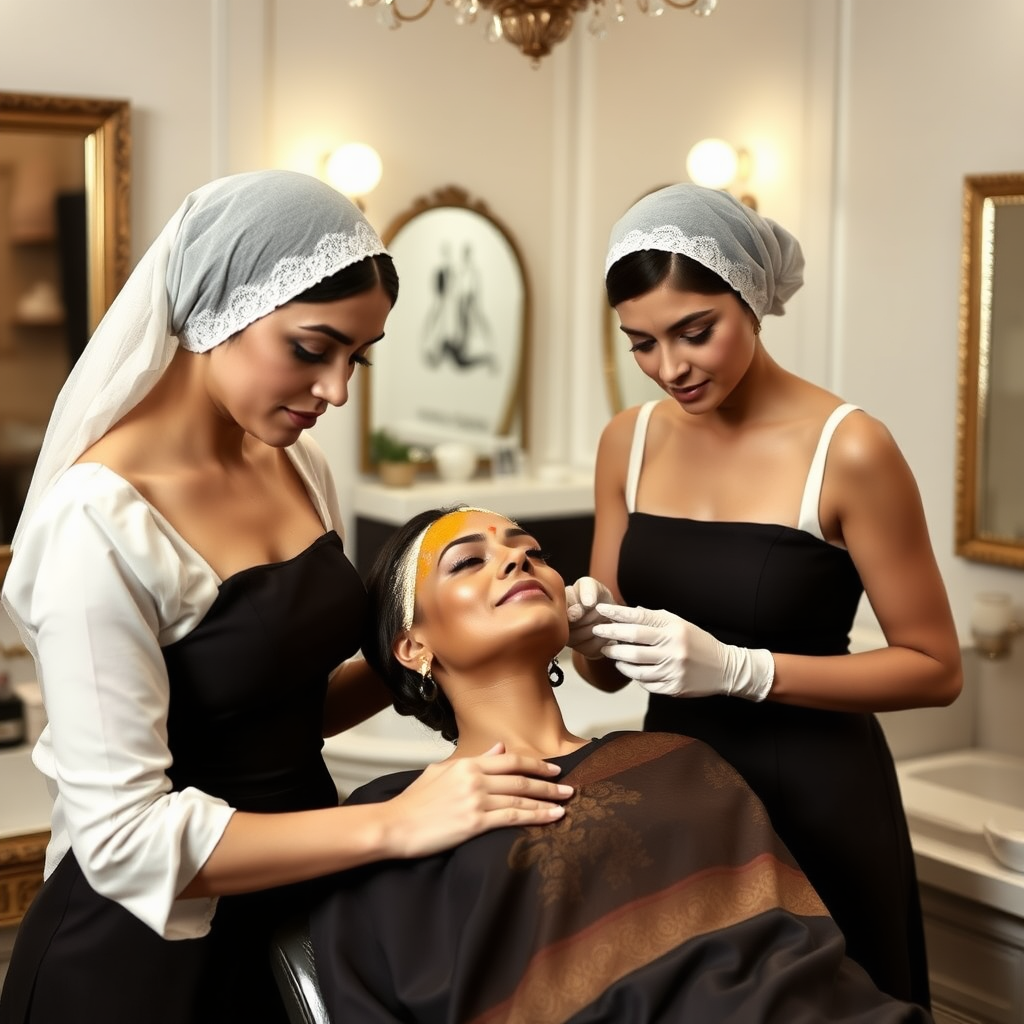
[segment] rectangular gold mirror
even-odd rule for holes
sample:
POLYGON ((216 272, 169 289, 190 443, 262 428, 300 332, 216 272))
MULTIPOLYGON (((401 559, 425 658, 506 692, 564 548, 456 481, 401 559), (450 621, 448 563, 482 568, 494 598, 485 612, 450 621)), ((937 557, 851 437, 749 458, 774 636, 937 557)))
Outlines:
POLYGON ((10 555, 9 542, 52 403, 75 358, 127 277, 130 264, 130 209, 131 153, 130 108, 127 100, 0 92, 0 584, 10 555))
POLYGON ((956 507, 956 554, 966 558, 1024 569, 1024 475, 1021 471, 1021 438, 1024 427, 1024 177, 1024 173, 967 176, 964 181, 962 268, 959 331, 959 393, 956 507))

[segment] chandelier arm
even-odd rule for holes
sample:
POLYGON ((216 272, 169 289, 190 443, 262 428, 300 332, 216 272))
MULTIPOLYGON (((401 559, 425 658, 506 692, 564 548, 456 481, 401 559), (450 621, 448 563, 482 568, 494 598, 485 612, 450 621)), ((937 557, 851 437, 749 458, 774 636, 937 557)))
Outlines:
MULTIPOLYGON (((455 9, 457 22, 463 24, 473 20, 480 9, 490 12, 492 31, 487 34, 491 42, 503 38, 530 59, 534 67, 539 66, 540 59, 550 53, 552 47, 567 38, 572 29, 575 16, 591 6, 598 8, 614 3, 616 21, 622 21, 623 0, 443 0, 444 4, 455 9)), ((417 13, 403 14, 398 8, 399 0, 348 0, 351 7, 377 7, 379 3, 389 15, 387 22, 381 21, 388 28, 398 28, 401 23, 421 20, 435 5, 436 0, 417 0, 423 5, 417 13)), ((659 14, 666 6, 679 10, 689 10, 699 15, 710 15, 715 9, 719 0, 657 0, 659 14)), ((652 12, 652 0, 634 0, 642 13, 652 12)), ((598 28, 602 27, 600 15, 596 14, 598 28)), ((603 32, 595 32, 592 24, 591 31, 600 36, 603 32)))
POLYGON ((434 4, 435 0, 426 0, 425 4, 422 9, 417 13, 409 15, 403 14, 394 0, 389 4, 398 22, 413 22, 421 19, 431 10, 434 4))

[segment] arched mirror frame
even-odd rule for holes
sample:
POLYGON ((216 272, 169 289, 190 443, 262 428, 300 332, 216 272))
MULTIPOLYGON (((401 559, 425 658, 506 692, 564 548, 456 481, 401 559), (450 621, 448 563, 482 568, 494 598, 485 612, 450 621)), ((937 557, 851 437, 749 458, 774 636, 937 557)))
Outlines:
MULTIPOLYGON (((518 427, 517 440, 523 451, 528 450, 528 429, 527 386, 530 357, 530 342, 532 315, 532 302, 528 276, 520 249, 510 231, 482 200, 471 198, 466 189, 449 184, 415 200, 409 208, 398 215, 381 235, 384 245, 390 246, 402 229, 415 218, 429 211, 450 207, 469 211, 485 219, 504 239, 518 268, 522 287, 522 306, 518 364, 509 397, 499 422, 498 434, 506 435, 518 427)), ((375 468, 371 456, 371 434, 375 428, 373 419, 372 398, 374 368, 370 367, 361 374, 361 441, 360 464, 363 472, 373 472, 375 468)), ((418 464, 419 471, 434 471, 436 467, 431 459, 418 464)), ((489 466, 490 459, 483 455, 478 462, 485 468, 489 466)))
POLYGON ((665 392, 660 386, 641 372, 628 348, 628 341, 622 333, 617 313, 605 301, 602 305, 603 339, 603 357, 606 392, 612 414, 653 399, 665 398, 665 392))
MULTIPOLYGON (((999 340, 993 336, 992 304, 996 254, 994 213, 1002 205, 1024 205, 1024 172, 966 176, 963 183, 961 281, 959 314, 958 433, 956 488, 956 554, 969 559, 1024 569, 1024 541, 985 532, 982 502, 988 459, 991 427, 990 382, 994 347, 999 340)), ((1016 438, 1009 441, 1017 448, 1016 438)))
MULTIPOLYGON (((607 398, 613 415, 625 409, 652 399, 659 399, 665 396, 663 389, 640 371, 629 351, 627 340, 621 331, 618 315, 608 304, 605 292, 602 285, 603 363, 607 398)), ((642 192, 630 203, 630 207, 647 195, 666 187, 664 182, 642 192)))
MULTIPOLYGON (((94 329, 127 277, 130 264, 130 211, 131 155, 130 104, 125 100, 0 92, 0 132, 43 133, 78 136, 82 138, 86 196, 87 278, 89 330, 94 329)), ((2 583, 11 555, 10 547, 3 544, 0 548, 0 579, 2 583)))

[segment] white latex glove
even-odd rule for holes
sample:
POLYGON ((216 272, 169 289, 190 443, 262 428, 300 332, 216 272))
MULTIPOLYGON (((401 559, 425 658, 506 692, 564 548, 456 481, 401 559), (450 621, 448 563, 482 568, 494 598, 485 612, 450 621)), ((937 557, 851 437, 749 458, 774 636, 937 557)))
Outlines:
POLYGON ((609 621, 596 611, 595 606, 601 603, 612 603, 614 598, 608 587, 592 577, 585 576, 578 579, 573 585, 565 587, 567 616, 570 627, 568 645, 590 660, 600 660, 606 641, 593 635, 593 627, 598 623, 609 621))
POLYGON ((619 672, 638 682, 651 692, 675 696, 706 696, 722 694, 758 701, 764 700, 773 685, 775 666, 771 653, 764 649, 749 649, 721 643, 714 636, 668 611, 599 603, 595 611, 604 619, 592 628, 593 635, 604 639, 603 654, 614 661, 619 672))

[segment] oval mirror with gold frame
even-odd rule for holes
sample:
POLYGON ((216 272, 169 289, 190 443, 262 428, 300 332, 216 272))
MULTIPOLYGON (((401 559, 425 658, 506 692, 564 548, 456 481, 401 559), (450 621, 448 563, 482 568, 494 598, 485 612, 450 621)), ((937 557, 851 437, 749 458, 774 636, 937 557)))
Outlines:
POLYGON ((399 299, 388 320, 385 341, 371 350, 372 367, 362 374, 362 469, 373 471, 370 436, 380 429, 427 452, 439 442, 457 440, 473 446, 482 465, 498 448, 527 448, 526 386, 530 329, 530 289, 519 249, 510 232, 482 201, 474 200, 462 188, 448 186, 417 200, 388 227, 381 237, 395 261, 400 280, 399 299))
POLYGON ((665 398, 665 392, 657 383, 643 373, 636 365, 629 339, 621 333, 618 314, 604 302, 602 310, 604 329, 604 367, 606 390, 610 407, 613 414, 650 400, 665 398))
MULTIPOLYGON (((603 360, 606 391, 612 414, 648 401, 665 397, 665 391, 639 369, 632 354, 630 340, 620 331, 620 320, 615 310, 609 306, 602 286, 603 360)), ((666 187, 666 183, 660 183, 637 196, 630 207, 647 195, 666 187)))
POLYGON ((9 542, 24 486, 54 399, 74 359, 76 345, 92 332, 127 277, 130 265, 131 130, 129 104, 126 100, 0 92, 0 499, 0 583, 10 557, 9 542), (56 208, 49 210, 38 199, 44 182, 50 188, 56 208))
POLYGON ((962 207, 963 231, 959 331, 959 390, 956 510, 956 554, 971 559, 1024 569, 1024 475, 1020 470, 1020 439, 1024 421, 1024 289, 1020 288, 1024 265, 1024 173, 971 175, 964 178, 962 207))

